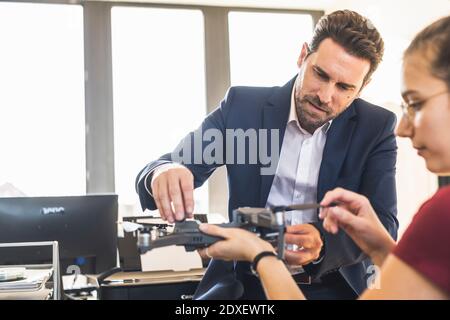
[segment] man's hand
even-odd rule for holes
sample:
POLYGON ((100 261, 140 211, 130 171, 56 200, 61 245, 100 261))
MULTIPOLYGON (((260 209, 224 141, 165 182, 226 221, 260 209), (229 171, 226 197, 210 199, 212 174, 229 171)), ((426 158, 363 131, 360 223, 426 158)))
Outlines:
POLYGON ((294 251, 290 250, 285 250, 285 258, 288 264, 293 265, 306 265, 318 259, 323 245, 320 233, 312 224, 301 224, 297 225, 287 226, 285 237, 285 242, 288 244, 296 244, 300 249, 294 251))
POLYGON ((194 187, 193 180, 193 176, 190 170, 179 164, 172 164, 164 165, 154 171, 151 183, 151 188, 156 205, 159 210, 162 219, 172 223, 176 220, 180 221, 186 218, 193 218, 194 203, 193 194, 194 187))

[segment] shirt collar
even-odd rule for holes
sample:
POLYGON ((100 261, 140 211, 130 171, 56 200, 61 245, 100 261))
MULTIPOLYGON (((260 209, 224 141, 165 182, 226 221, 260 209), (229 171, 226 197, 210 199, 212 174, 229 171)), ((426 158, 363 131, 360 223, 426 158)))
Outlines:
MULTIPOLYGON (((296 85, 295 87, 295 82, 291 93, 291 103, 289 116, 288 120, 288 124, 291 123, 295 123, 295 124, 300 130, 303 134, 311 135, 311 134, 301 127, 300 123, 299 123, 296 111, 295 104, 295 94, 294 96, 296 85)), ((331 125, 333 120, 329 120, 328 122, 323 125, 317 130, 315 131, 316 133, 318 130, 322 130, 326 135, 331 125)))

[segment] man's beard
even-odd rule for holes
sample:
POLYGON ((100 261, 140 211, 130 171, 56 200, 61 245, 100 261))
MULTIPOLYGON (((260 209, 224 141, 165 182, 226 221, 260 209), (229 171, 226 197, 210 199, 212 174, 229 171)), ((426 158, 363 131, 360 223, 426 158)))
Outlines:
POLYGON ((323 104, 318 96, 306 95, 303 98, 295 97, 295 104, 297 117, 301 127, 310 133, 313 134, 316 129, 322 126, 329 121, 335 118, 337 115, 333 113, 333 109, 325 104, 323 104), (323 113, 313 112, 309 111, 312 106, 305 106, 308 102, 312 103, 320 109, 324 111, 323 113))

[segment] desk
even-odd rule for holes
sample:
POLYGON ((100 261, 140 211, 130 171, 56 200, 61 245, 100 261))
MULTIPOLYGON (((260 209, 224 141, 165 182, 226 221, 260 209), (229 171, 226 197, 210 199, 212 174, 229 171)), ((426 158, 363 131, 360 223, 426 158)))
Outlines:
POLYGON ((190 299, 194 293, 205 272, 205 269, 196 269, 187 271, 161 271, 139 272, 123 272, 117 273, 105 279, 104 283, 100 287, 100 293, 99 298, 103 300, 171 300, 190 299))

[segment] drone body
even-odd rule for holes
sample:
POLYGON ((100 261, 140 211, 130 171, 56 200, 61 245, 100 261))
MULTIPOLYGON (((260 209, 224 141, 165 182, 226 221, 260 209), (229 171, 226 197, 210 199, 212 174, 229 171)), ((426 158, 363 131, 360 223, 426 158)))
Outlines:
MULTIPOLYGON (((181 245, 185 247, 186 251, 193 251, 199 248, 203 248, 223 239, 219 237, 211 236, 204 233, 199 230, 199 226, 200 222, 196 220, 185 220, 180 222, 176 222, 171 233, 166 229, 172 225, 161 223, 148 223, 140 224, 132 223, 124 224, 124 230, 127 232, 138 232, 137 239, 138 250, 142 254, 152 249, 174 245, 181 245)), ((278 258, 282 259, 284 255, 284 235, 286 226, 284 216, 284 212, 295 210, 318 209, 322 207, 320 204, 314 203, 312 204, 306 204, 287 206, 277 206, 270 208, 262 208, 244 207, 234 210, 232 222, 221 224, 218 226, 229 228, 242 228, 255 233, 262 238, 270 242, 277 247, 278 258)), ((335 206, 339 204, 334 203, 329 206, 335 206)))

